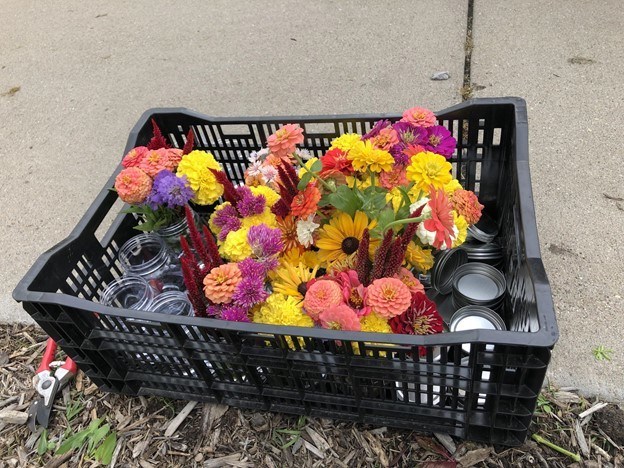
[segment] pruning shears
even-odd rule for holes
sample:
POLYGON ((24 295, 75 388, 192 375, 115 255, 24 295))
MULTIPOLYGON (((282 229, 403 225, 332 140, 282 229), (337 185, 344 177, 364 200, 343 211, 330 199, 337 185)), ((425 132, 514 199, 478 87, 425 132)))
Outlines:
POLYGON ((35 387, 39 396, 33 402, 29 408, 28 413, 29 415, 28 426, 34 433, 38 424, 47 429, 52 408, 56 394, 74 377, 77 372, 77 366, 71 358, 67 357, 64 362, 54 361, 57 349, 57 345, 53 338, 48 338, 42 360, 40 365, 36 372, 35 381, 35 387))

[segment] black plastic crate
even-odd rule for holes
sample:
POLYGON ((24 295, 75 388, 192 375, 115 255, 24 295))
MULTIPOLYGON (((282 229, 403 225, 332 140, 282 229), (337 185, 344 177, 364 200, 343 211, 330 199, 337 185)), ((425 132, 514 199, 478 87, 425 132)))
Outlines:
MULTIPOLYGON (((540 256, 529 173, 526 103, 518 98, 476 99, 437 113, 439 119, 458 139, 457 151, 452 159, 455 175, 465 187, 475 191, 491 216, 498 220, 507 254, 503 268, 509 288, 503 314, 510 331, 476 330, 428 336, 389 335, 238 323, 203 318, 181 317, 105 307, 94 301, 109 282, 121 274, 115 257, 120 246, 136 233, 133 215, 119 214, 101 238, 97 236, 118 195, 110 190, 119 167, 69 237, 41 256, 12 293, 34 319, 103 391, 137 395, 154 395, 222 403, 245 408, 342 419, 426 431, 444 432, 462 438, 514 446, 524 442, 558 332, 550 289, 540 256), (461 344, 471 343, 470 355, 462 361, 461 344), (427 354, 419 358, 418 348, 424 346, 427 354), (440 351, 439 359, 433 357, 437 347, 440 351)), ((329 147, 331 139, 345 132, 366 133, 379 118, 398 119, 391 115, 349 115, 289 117, 214 118, 183 109, 156 109, 145 112, 130 134, 126 149, 147 143, 152 135, 152 117, 174 145, 182 148, 189 128, 194 129, 197 148, 211 151, 236 182, 242 180, 247 152, 261 148, 269 135, 284 123, 298 123, 304 128, 306 140, 303 146, 319 155, 329 147)))

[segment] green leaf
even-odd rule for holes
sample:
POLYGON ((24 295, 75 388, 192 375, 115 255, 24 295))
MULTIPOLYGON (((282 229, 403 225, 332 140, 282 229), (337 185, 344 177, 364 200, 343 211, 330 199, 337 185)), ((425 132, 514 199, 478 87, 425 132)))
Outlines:
POLYGON ((97 461, 103 464, 107 465, 111 463, 113 454, 117 443, 116 433, 113 432, 108 435, 104 441, 96 451, 94 455, 97 461))
POLYGON ((58 448, 55 453, 59 455, 62 455, 69 452, 81 447, 88 436, 92 432, 88 429, 86 429, 66 438, 58 448))
POLYGON ((110 428, 109 424, 105 424, 105 425, 99 428, 92 433, 88 440, 88 447, 87 452, 90 454, 100 441, 110 432, 110 428))
POLYGON ((48 448, 47 433, 47 429, 44 429, 40 437, 37 447, 37 451, 38 455, 42 456, 43 455, 47 452, 48 448))
POLYGON ((320 160, 318 160, 314 162, 310 168, 310 171, 317 173, 321 171, 322 169, 322 161, 320 160))
POLYGON ((298 191, 299 190, 304 190, 307 186, 313 177, 312 173, 308 172, 305 172, 303 176, 301 178, 297 186, 298 191))
POLYGON ((66 411, 66 416, 69 423, 77 414, 78 414, 84 409, 84 405, 83 404, 79 402, 74 402, 76 403, 71 403, 67 406, 66 411))
POLYGON ((377 219, 377 224, 379 228, 383 231, 387 225, 394 221, 395 219, 395 215, 393 210, 391 209, 386 208, 381 211, 377 219))
POLYGON ((339 186, 336 191, 327 195, 329 203, 337 209, 346 213, 353 217, 356 211, 360 210, 362 207, 362 202, 352 190, 345 186, 339 186))

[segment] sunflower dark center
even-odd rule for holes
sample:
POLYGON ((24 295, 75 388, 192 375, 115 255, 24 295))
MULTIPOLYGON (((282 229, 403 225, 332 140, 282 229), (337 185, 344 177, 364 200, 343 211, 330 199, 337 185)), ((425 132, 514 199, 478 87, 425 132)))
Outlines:
POLYGON ((307 291, 307 282, 303 282, 298 285, 297 290, 302 296, 305 296, 307 291))
POLYGON ((345 254, 349 255, 353 253, 358 249, 359 245, 359 241, 357 238, 353 237, 348 237, 343 240, 341 245, 342 249, 345 254))

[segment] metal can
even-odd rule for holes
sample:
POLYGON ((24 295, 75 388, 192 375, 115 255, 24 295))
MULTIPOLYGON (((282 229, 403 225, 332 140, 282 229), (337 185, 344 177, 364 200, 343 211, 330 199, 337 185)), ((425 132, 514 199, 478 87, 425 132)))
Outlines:
POLYGON ((485 243, 489 243, 493 241, 497 235, 499 230, 497 223, 494 220, 484 213, 482 213, 478 222, 468 228, 468 233, 467 240, 474 239, 485 243))
MULTIPOLYGON (((502 330, 507 330, 504 320, 493 310, 486 307, 475 305, 469 305, 457 310, 451 319, 449 327, 450 332, 479 329, 502 330)), ((470 343, 462 343, 462 351, 469 354, 471 347, 470 343)), ((493 345, 486 345, 486 351, 493 351, 493 345)))
POLYGON ((453 277, 452 289, 453 293, 453 302, 458 309, 468 305, 475 305, 484 306, 498 311, 502 306, 506 290, 506 283, 504 275, 498 270, 490 265, 482 263, 469 263, 461 266, 457 269, 453 277))
POLYGON ((468 257, 466 251, 459 249, 452 249, 443 251, 436 254, 435 263, 431 273, 431 287, 442 294, 447 294, 451 292, 452 288, 455 271, 462 265, 466 264, 468 257))

